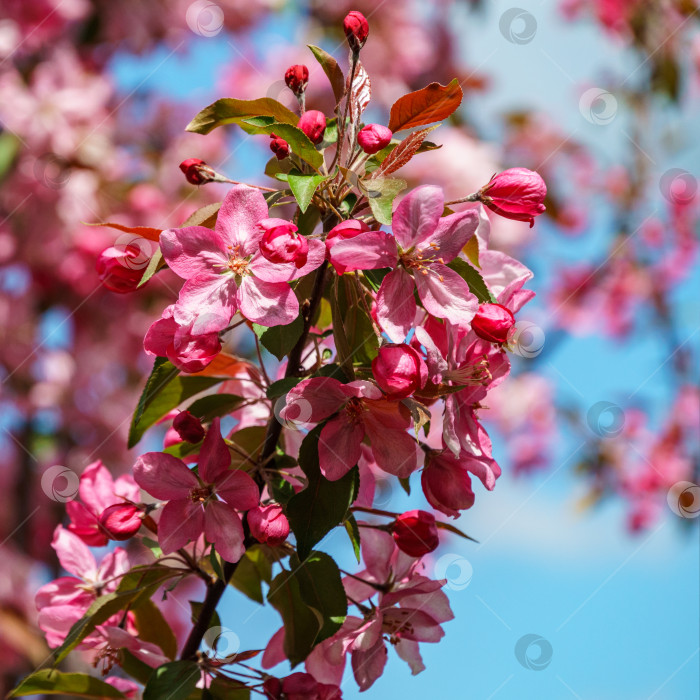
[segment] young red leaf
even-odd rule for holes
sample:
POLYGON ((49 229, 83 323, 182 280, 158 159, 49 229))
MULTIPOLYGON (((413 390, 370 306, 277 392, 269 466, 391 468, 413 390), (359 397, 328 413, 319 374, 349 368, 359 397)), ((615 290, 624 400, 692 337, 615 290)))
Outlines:
POLYGON ((463 94, 457 79, 453 79, 446 87, 436 82, 420 90, 405 95, 395 102, 391 109, 389 125, 390 131, 395 132, 440 121, 451 115, 461 104, 463 94))

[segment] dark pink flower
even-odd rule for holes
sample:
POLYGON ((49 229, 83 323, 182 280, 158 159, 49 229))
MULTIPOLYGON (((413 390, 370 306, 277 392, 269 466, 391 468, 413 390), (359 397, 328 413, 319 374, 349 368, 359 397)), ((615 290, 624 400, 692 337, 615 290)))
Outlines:
POLYGON ((308 83, 309 77, 309 72, 307 66, 300 64, 290 66, 285 73, 285 82, 287 86, 294 94, 298 96, 304 92, 308 83))
POLYGON ((372 373, 379 386, 390 398, 397 399, 406 398, 425 386, 428 376, 428 369, 419 353, 413 348, 406 344, 386 344, 380 348, 377 355, 372 362, 372 373))
POLYGON ((173 418, 173 427, 182 440, 195 444, 200 442, 205 437, 205 430, 201 422, 198 418, 188 411, 181 411, 173 418))
POLYGON ((127 245, 122 247, 111 247, 104 250, 99 256, 96 262, 96 270, 103 286, 113 292, 123 294, 132 292, 136 290, 141 279, 148 260, 138 245, 127 245))
POLYGON ((277 158, 278 160, 282 160, 288 157, 290 152, 289 145, 287 141, 281 138, 277 137, 273 134, 271 134, 270 148, 277 158))
POLYGON ((158 541, 164 553, 170 553, 195 540, 203 533, 226 561, 237 562, 245 552, 243 527, 237 510, 246 511, 258 505, 259 491, 253 479, 243 471, 230 469, 231 457, 227 446, 221 435, 219 418, 215 418, 204 440, 199 456, 198 475, 189 469, 183 461, 167 453, 153 452, 140 456, 134 467, 135 481, 152 496, 167 502, 163 508, 158 525, 158 541))
POLYGON ((495 343, 503 343, 507 342, 509 333, 515 322, 514 314, 507 308, 501 304, 495 303, 482 303, 472 321, 472 329, 476 335, 485 340, 495 343))
POLYGON ((354 53, 358 53, 365 43, 367 39, 369 31, 369 26, 366 18, 360 11, 351 11, 345 17, 343 23, 343 27, 350 47, 354 53))
POLYGON ((140 528, 142 524, 142 512, 140 508, 135 505, 128 503, 123 503, 119 504, 114 504, 106 508, 100 517, 100 526, 110 539, 119 541, 131 538, 140 528))
POLYGON ((247 515, 247 519, 252 536, 260 542, 275 546, 280 544, 286 540, 290 531, 289 523, 280 505, 273 504, 266 506, 259 506, 250 510, 247 515))
POLYGON ((392 534, 395 541, 400 550, 413 557, 420 557, 433 551, 439 546, 439 540, 435 517, 431 513, 420 510, 412 510, 399 515, 392 525, 392 534))
POLYGON ((525 168, 511 168, 496 175, 478 192, 478 198, 483 204, 496 213, 507 218, 529 222, 531 227, 534 226, 534 218, 545 211, 544 201, 547 191, 545 183, 539 174, 525 168))
POLYGON ((200 185, 212 181, 216 176, 215 171, 207 164, 203 160, 196 158, 191 158, 182 162, 179 167, 184 174, 188 182, 195 185, 200 185))
POLYGON ((359 132, 357 137, 358 143, 365 153, 370 154, 374 154, 386 147, 391 141, 393 135, 392 131, 385 126, 378 124, 369 124, 362 128, 359 132))
POLYGON ((267 219, 259 225, 265 230, 260 243, 260 251, 267 260, 274 263, 293 263, 298 269, 307 264, 309 246, 306 237, 298 234, 298 228, 290 222, 280 219, 267 219))
POLYGON ((326 128, 326 118, 324 114, 317 110, 309 110, 302 115, 297 125, 314 144, 318 144, 323 140, 323 136, 326 128))

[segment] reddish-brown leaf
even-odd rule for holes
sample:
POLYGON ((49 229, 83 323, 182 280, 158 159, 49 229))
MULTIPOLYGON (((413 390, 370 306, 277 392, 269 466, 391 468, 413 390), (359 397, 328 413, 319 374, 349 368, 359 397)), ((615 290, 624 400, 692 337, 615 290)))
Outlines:
POLYGON ((393 132, 424 125, 443 120, 452 114, 461 104, 463 93, 458 81, 454 79, 446 87, 438 83, 432 83, 420 90, 408 94, 398 99, 391 109, 389 127, 393 132))
POLYGON ((234 356, 221 352, 204 370, 187 376, 216 377, 234 377, 241 370, 248 366, 253 366, 246 361, 234 356))
POLYGON ((136 226, 132 227, 113 222, 102 222, 98 223, 89 223, 85 225, 115 228, 116 229, 126 233, 130 233, 135 235, 155 242, 159 242, 159 237, 162 229, 140 226, 136 226))
POLYGON ((392 150, 373 174, 373 178, 385 176, 396 171, 408 163, 421 146, 427 135, 431 131, 437 127, 434 126, 414 132, 408 136, 392 150))
MULTIPOLYGON (((362 114, 371 100, 371 85, 369 76, 362 64, 358 61, 349 95, 350 103, 350 121, 356 124, 359 123, 362 114)), ((349 85, 350 76, 348 76, 347 81, 349 85)))

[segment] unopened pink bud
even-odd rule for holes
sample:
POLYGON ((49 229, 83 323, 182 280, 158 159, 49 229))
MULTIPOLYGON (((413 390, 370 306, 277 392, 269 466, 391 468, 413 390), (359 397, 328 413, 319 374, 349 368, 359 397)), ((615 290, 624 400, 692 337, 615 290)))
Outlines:
POLYGON ((493 176, 489 183, 478 192, 478 198, 483 204, 496 213, 506 218, 529 222, 531 227, 534 225, 534 217, 544 212, 546 208, 544 202, 547 192, 546 184, 539 174, 525 168, 512 168, 493 176))
POLYGON ((96 270, 103 286, 113 292, 124 294, 135 291, 143 275, 148 259, 138 245, 127 245, 123 247, 111 247, 103 250, 96 262, 96 270))
POLYGON ((178 415, 174 417, 172 427, 179 434, 182 440, 193 444, 198 443, 205 437, 205 430, 201 422, 198 418, 188 411, 181 411, 178 415))
POLYGON ((252 536, 260 542, 273 546, 279 545, 287 539, 290 530, 289 523, 280 505, 273 504, 266 506, 259 506, 248 511, 247 516, 248 523, 252 536))
POLYGON ((419 353, 413 348, 406 344, 387 344, 380 348, 377 355, 372 362, 372 371, 375 379, 380 387, 390 398, 399 399, 407 397, 425 386, 428 374, 427 367, 419 353))
POLYGON ((129 503, 118 503, 107 507, 100 516, 100 527, 107 536, 114 540, 126 540, 132 537, 140 528, 142 524, 142 511, 136 506, 129 503))
POLYGON ((378 124, 368 124, 359 131, 357 138, 359 144, 365 153, 370 154, 374 154, 386 147, 391 141, 393 135, 392 131, 385 126, 378 124))
POLYGON ((434 551, 439 544, 439 540, 435 517, 431 513, 420 510, 413 510, 398 516, 392 526, 392 535, 399 549, 413 557, 419 557, 434 551))
POLYGON ((307 86, 309 78, 309 72, 307 66, 299 64, 301 65, 294 65, 288 68, 285 74, 285 82, 288 88, 297 96, 301 95, 305 90, 307 86))
POLYGON ((503 305, 496 303, 482 303, 472 321, 472 329, 476 335, 485 340, 495 343, 503 343, 507 342, 509 332, 516 322, 513 313, 503 305))
POLYGON ((305 112, 299 120, 297 125, 314 144, 318 144, 323 140, 323 136, 326 128, 326 118, 324 114, 317 110, 310 110, 305 112))
POLYGON ((305 237, 297 233, 298 229, 293 223, 275 219, 264 220, 259 225, 266 230, 260 242, 260 251, 267 260, 274 263, 286 263, 293 262, 298 269, 302 267, 307 263, 308 249, 308 242, 305 237))
POLYGON ((365 43, 367 39, 369 31, 369 26, 367 20, 361 12, 357 11, 350 11, 344 19, 343 24, 344 31, 351 49, 354 53, 358 53, 365 43))
POLYGON ((182 162, 179 167, 184 174, 188 182, 195 185, 201 185, 216 179, 217 175, 215 171, 201 159, 191 158, 182 162))

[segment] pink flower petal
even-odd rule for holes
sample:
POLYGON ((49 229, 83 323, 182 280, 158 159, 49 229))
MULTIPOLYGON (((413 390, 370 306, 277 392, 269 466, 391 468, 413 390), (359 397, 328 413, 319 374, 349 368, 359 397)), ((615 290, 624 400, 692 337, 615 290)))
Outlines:
POLYGON ((80 497, 83 503, 96 513, 100 513, 108 506, 115 502, 114 482, 110 473, 101 461, 101 459, 87 466, 81 475, 80 480, 79 491, 80 497))
POLYGON ((370 231, 358 234, 355 238, 337 240, 330 250, 330 258, 333 265, 338 266, 345 272, 357 270, 370 270, 390 267, 395 269, 397 262, 397 254, 396 241, 392 235, 382 231, 370 231))
POLYGON ((285 407, 280 411, 280 418, 284 421, 288 421, 294 424, 317 423, 329 417, 338 411, 348 399, 348 393, 341 382, 331 377, 319 377, 304 380, 291 389, 287 394, 285 407))
POLYGON ((203 272, 187 281, 180 290, 178 301, 173 310, 173 316, 179 325, 193 324, 192 330, 193 334, 203 335, 212 332, 221 330, 227 326, 231 318, 238 308, 237 301, 238 290, 233 274, 219 274, 212 272, 203 272))
POLYGON ((97 573, 97 568, 95 559, 85 543, 76 535, 59 525, 55 528, 52 544, 61 565, 65 570, 84 580, 95 581, 97 573))
POLYGON ((413 294, 414 282, 411 276, 404 269, 397 269, 388 274, 383 280, 376 297, 377 315, 380 324, 392 342, 402 343, 413 324, 417 308, 413 294))
POLYGON ((400 658, 406 662, 409 666, 413 676, 421 672, 426 668, 422 660, 419 649, 419 643, 402 638, 394 645, 394 649, 400 658))
POLYGON ((240 518, 232 507, 220 501, 209 501, 205 507, 204 522, 205 539, 215 545, 216 550, 227 562, 238 562, 245 552, 243 527, 240 518))
POLYGON ((271 668, 287 660, 284 650, 285 631, 283 626, 274 634, 268 643, 263 654, 261 662, 262 668, 267 669, 271 668))
POLYGON ((184 279, 189 279, 203 272, 212 271, 218 272, 226 265, 227 259, 225 243, 217 232, 203 226, 193 226, 167 230, 162 232, 159 239, 163 257, 174 272, 184 279))
POLYGON ((317 239, 308 239, 308 248, 307 261, 301 268, 297 268, 294 262, 284 263, 275 263, 268 260, 260 254, 256 254, 250 264, 250 269, 256 278, 272 283, 291 281, 305 276, 320 266, 326 258, 326 248, 324 243, 317 239))
POLYGON ((432 617, 421 609, 393 608, 385 610, 383 614, 385 629, 401 628, 399 634, 401 638, 413 641, 424 642, 438 642, 445 634, 439 623, 435 621, 432 617))
POLYGON ((241 313, 252 322, 269 327, 281 325, 287 325, 296 319, 299 313, 299 306, 297 298, 290 286, 286 282, 273 283, 247 276, 243 280, 237 294, 237 298, 241 313))
POLYGON ((328 421, 321 431, 319 443, 319 460, 321 473, 329 480, 334 481, 344 476, 352 467, 356 465, 361 455, 361 445, 365 432, 364 426, 360 423, 353 423, 342 415, 337 418, 328 421))
POLYGON ((351 662, 355 679, 361 691, 367 690, 382 675, 387 659, 387 652, 386 647, 382 638, 380 638, 375 646, 365 651, 356 651, 352 653, 351 662))
POLYGON ((221 237, 225 245, 240 246, 239 254, 244 258, 258 251, 260 241, 265 231, 256 225, 268 216, 268 207, 260 190, 244 185, 235 185, 228 193, 224 199, 218 214, 215 230, 221 237))
POLYGON ((434 242, 437 246, 430 254, 432 258, 442 257, 446 263, 458 256, 464 246, 475 233, 479 222, 479 218, 476 210, 467 210, 441 218, 434 232, 422 242, 421 248, 434 242))
POLYGON ((439 318, 444 318, 457 325, 464 326, 468 325, 478 310, 479 304, 477 298, 471 292, 468 285, 456 272, 441 264, 433 264, 427 267, 428 274, 424 275, 419 272, 415 276, 415 281, 419 296, 426 310, 431 314, 439 318))
POLYGON ((244 511, 249 510, 258 506, 260 499, 260 493, 258 487, 255 482, 246 472, 239 470, 230 470, 225 474, 221 475, 217 478, 216 485, 216 491, 219 496, 225 500, 228 505, 238 510, 244 511))
POLYGON ((419 245, 433 233, 437 226, 444 209, 444 198, 441 188, 434 186, 422 186, 413 190, 402 199, 394 211, 392 219, 392 229, 399 245, 404 251, 419 245))
POLYGON ((199 483, 196 477, 180 459, 168 454, 157 452, 150 452, 138 457, 133 469, 135 479, 138 485, 152 496, 161 500, 180 499, 187 498, 191 489, 197 487, 199 483))
POLYGON ((184 546, 190 541, 195 541, 202 533, 204 529, 204 512, 200 503, 195 503, 190 500, 180 499, 168 501, 163 508, 158 524, 158 540, 162 550, 166 555, 184 546))
POLYGON ((377 464, 381 469, 400 478, 406 478, 418 468, 419 449, 414 438, 404 431, 388 429, 377 421, 365 420, 366 432, 370 440, 373 454, 377 464))
POLYGON ((231 456, 228 448, 221 434, 220 427, 220 418, 216 417, 212 422, 205 436, 200 450, 198 463, 199 471, 199 475, 203 482, 210 484, 214 483, 225 476, 229 469, 231 461, 231 456))

